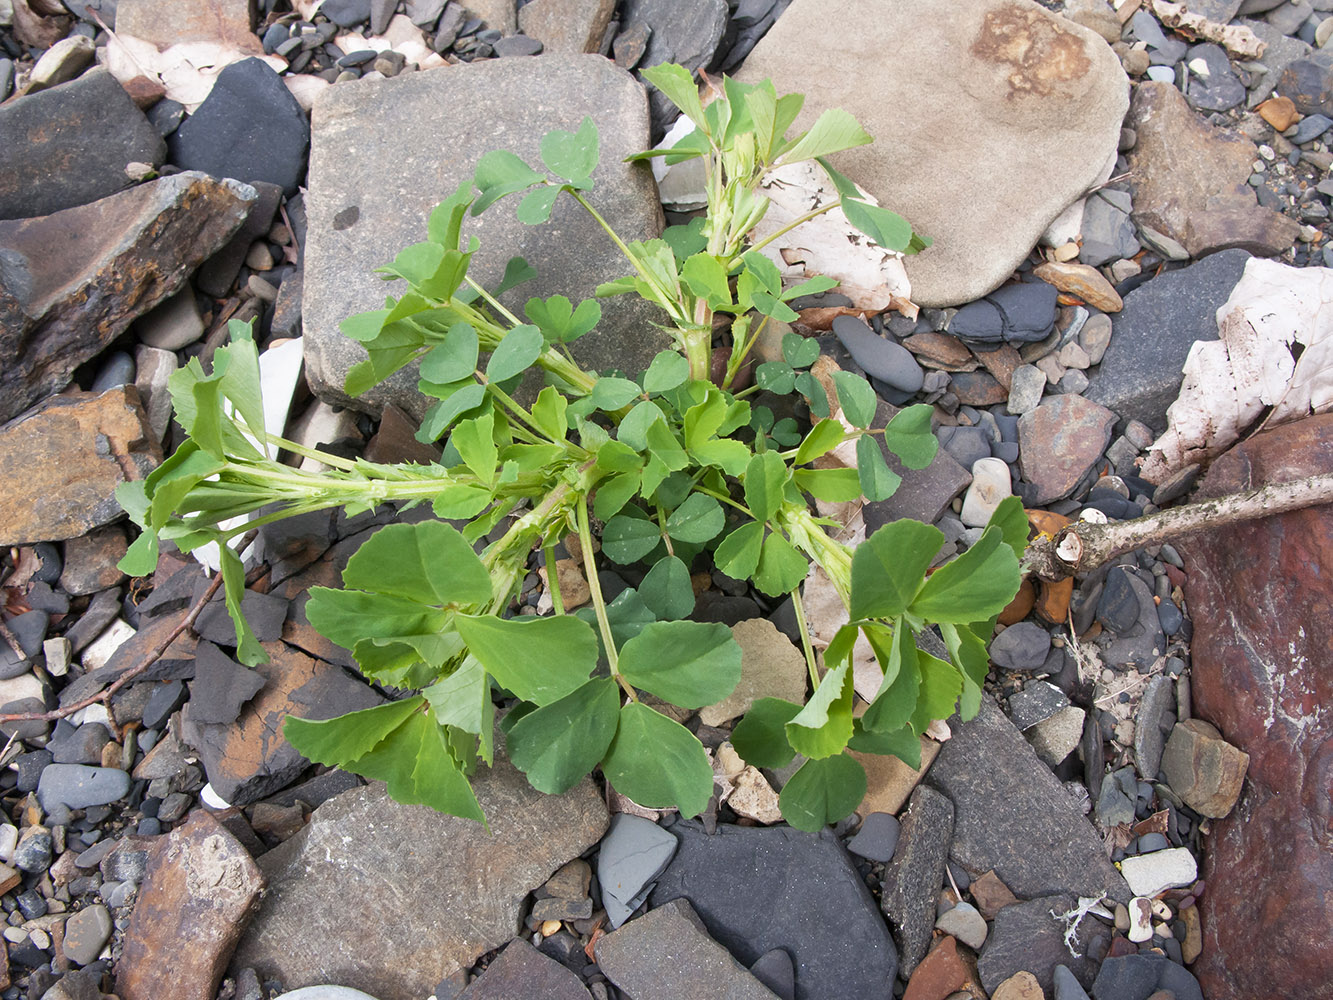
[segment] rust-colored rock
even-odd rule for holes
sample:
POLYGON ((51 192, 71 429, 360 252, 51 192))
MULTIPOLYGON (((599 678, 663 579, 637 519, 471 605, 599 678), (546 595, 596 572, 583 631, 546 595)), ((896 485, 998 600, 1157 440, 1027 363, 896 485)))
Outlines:
POLYGON ((1009 344, 1002 343, 993 350, 983 350, 979 345, 975 352, 977 359, 1006 391, 1010 389, 1014 371, 1024 363, 1017 349, 1009 344))
POLYGON ((132 188, 90 204, 36 218, 0 222, 0 347, 0 420, 8 420, 42 398, 67 386, 74 369, 100 352, 140 315, 179 289, 193 271, 240 226, 256 196, 253 188, 232 180, 218 180, 196 172, 184 172, 132 188))
POLYGON ((266 880, 244 847, 205 810, 195 810, 187 823, 158 840, 151 854, 117 967, 116 993, 124 1000, 213 1000, 223 974, 243 930, 256 910, 266 880))
POLYGON ((1291 98, 1283 96, 1277 96, 1264 101, 1255 108, 1256 112, 1278 132, 1282 132, 1299 121, 1302 117, 1291 98))
POLYGON ((1063 624, 1067 621, 1069 606, 1072 598, 1074 579, 1070 577, 1058 582, 1041 581, 1035 608, 1037 615, 1044 621, 1050 624, 1063 624))
POLYGON ((1229 814, 1240 796, 1249 759, 1248 755, 1227 743, 1215 727, 1202 719, 1189 719, 1177 724, 1172 731, 1160 764, 1170 786, 1189 806, 1204 816, 1220 818, 1229 814))
POLYGON ((1036 599, 1036 592, 1031 580, 1023 579, 1018 592, 1010 603, 1000 614, 997 620, 999 624, 1007 626, 1015 624, 1024 620, 1032 610, 1036 599))
POLYGON ((1028 499, 1036 505, 1046 504, 1069 495, 1100 459, 1110 441, 1112 428, 1117 420, 1116 413, 1079 395, 1068 394, 1050 398, 1019 418, 1020 465, 1024 478, 1036 487, 1036 495, 1028 499))
POLYGON ((909 336, 902 341, 902 345, 914 354, 921 363, 928 367, 953 372, 975 371, 980 364, 970 350, 956 337, 943 333, 927 332, 909 336))
POLYGON ((182 738, 199 751, 210 783, 223 798, 234 805, 246 805, 289 785, 309 763, 282 737, 282 726, 288 713, 311 719, 325 719, 381 703, 383 699, 372 689, 337 666, 318 661, 277 641, 262 644, 271 659, 255 668, 266 684, 246 705, 237 721, 230 724, 205 724, 192 719, 188 703, 183 712, 182 738))
POLYGON ((124 515, 114 496, 114 489, 126 480, 143 478, 162 461, 162 452, 149 427, 134 386, 119 386, 99 394, 76 393, 52 398, 0 428, 0 483, 4 483, 0 513, 0 546, 71 539, 124 515))
POLYGON ((985 919, 993 920, 998 912, 1006 906, 1017 903, 1018 899, 992 870, 973 880, 969 888, 974 904, 985 919))
POLYGON ((985 407, 1008 401, 1008 392, 989 372, 971 371, 955 373, 952 377, 950 388, 962 404, 977 407, 985 407))
MULTIPOLYGON (((1250 755, 1248 779, 1235 811, 1214 823, 1203 872, 1209 888, 1201 900, 1202 954, 1193 968, 1210 1000, 1229 1000, 1272 995, 1276 983, 1284 995, 1320 1000, 1333 999, 1333 939, 1327 931, 1333 924, 1333 710, 1333 673, 1328 662, 1333 643, 1333 508, 1324 506, 1224 528, 1179 545, 1188 567, 1186 593, 1194 623, 1192 683, 1195 716, 1213 722, 1229 741, 1250 755)), ((1333 471, 1333 415, 1319 415, 1257 435, 1215 461, 1201 489, 1208 497, 1333 471)))
POLYGON ((1180 242, 1194 258, 1229 248, 1242 248, 1258 255, 1273 256, 1292 246, 1299 233, 1299 223, 1259 204, 1253 189, 1247 184, 1258 149, 1245 137, 1223 132, 1204 122, 1192 111, 1181 93, 1170 83, 1146 82, 1137 85, 1125 125, 1137 131, 1137 143, 1129 155, 1135 221, 1180 242))
POLYGON ((913 973, 902 1000, 942 1000, 956 993, 963 993, 982 1000, 987 996, 978 977, 975 958, 965 950, 960 950, 954 937, 945 937, 921 962, 913 973))
POLYGON ((1033 274, 1063 292, 1071 294, 1086 303, 1106 313, 1119 312, 1123 307, 1123 301, 1109 281, 1094 267, 1080 263, 1051 261, 1042 263, 1033 269, 1033 274))

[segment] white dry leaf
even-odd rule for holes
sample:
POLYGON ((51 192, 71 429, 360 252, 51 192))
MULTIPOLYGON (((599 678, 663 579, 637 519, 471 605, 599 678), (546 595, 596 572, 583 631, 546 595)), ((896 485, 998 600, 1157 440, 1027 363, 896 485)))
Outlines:
POLYGON ((287 62, 280 57, 272 55, 262 56, 227 45, 208 41, 183 42, 160 51, 153 43, 122 33, 114 33, 109 36, 106 48, 105 65, 112 76, 123 84, 140 75, 160 82, 166 90, 166 97, 183 105, 192 115, 209 94, 217 77, 227 65, 249 58, 261 58, 278 73, 287 68, 287 62))
MULTIPOLYGON (((903 263, 903 254, 879 247, 849 223, 840 206, 800 226, 769 243, 761 252, 777 264, 786 282, 792 284, 821 274, 839 281, 839 292, 852 300, 853 307, 877 313, 892 308, 914 317, 918 308, 910 301, 911 288, 903 263)), ((765 176, 760 189, 772 202, 752 237, 758 243, 819 206, 838 201, 838 193, 820 167, 808 161, 780 167, 765 176)), ((862 199, 871 204, 877 203, 873 197, 863 192, 862 199)))
POLYGON ((1230 25, 1212 21, 1200 14, 1187 11, 1185 3, 1175 3, 1168 0, 1153 0, 1152 11, 1165 26, 1172 28, 1186 37, 1219 43, 1235 57, 1248 60, 1258 60, 1268 46, 1250 29, 1242 25, 1230 25))
MULTIPOLYGON (((664 206, 675 211, 691 211, 707 206, 707 185, 703 158, 696 157, 668 165, 664 157, 656 157, 650 160, 651 169, 658 187, 659 199, 664 206)), ((695 130, 695 124, 686 116, 682 114, 653 149, 674 148, 679 141, 695 130)))
POLYGON ((1269 409, 1265 424, 1276 424, 1333 409, 1333 275, 1329 268, 1296 268, 1263 258, 1251 258, 1226 303, 1217 312, 1220 340, 1194 343, 1184 365, 1184 380, 1178 398, 1167 411, 1168 429, 1151 447, 1140 475, 1158 484, 1186 465, 1207 461, 1231 447, 1269 409))

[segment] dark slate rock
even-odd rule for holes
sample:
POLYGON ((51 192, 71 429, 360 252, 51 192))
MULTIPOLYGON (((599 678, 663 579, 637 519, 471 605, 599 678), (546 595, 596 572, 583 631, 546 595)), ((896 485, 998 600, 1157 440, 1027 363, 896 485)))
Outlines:
POLYGON ((1201 58, 1210 72, 1206 80, 1189 71, 1186 98, 1190 105, 1201 111, 1225 111, 1242 103, 1246 96, 1246 88, 1232 71, 1226 52, 1218 44, 1204 43, 1192 47, 1186 56, 1189 61, 1201 58))
POLYGON ((577 976, 559 963, 543 954, 520 937, 510 943, 476 980, 463 991, 457 1000, 511 1000, 518 997, 539 997, 551 1000, 589 1000, 589 995, 577 976))
POLYGON ((1118 191, 1102 191, 1086 200, 1082 228, 1082 241, 1078 260, 1095 267, 1115 260, 1133 257, 1141 248, 1135 236, 1135 229, 1127 206, 1115 203, 1114 196, 1122 196, 1129 203, 1129 197, 1118 191))
POLYGON ((51 751, 55 764, 83 764, 100 765, 102 749, 111 739, 108 729, 99 723, 90 723, 75 727, 64 720, 60 721, 47 744, 47 749, 51 751))
POLYGON ((1302 114, 1333 114, 1333 67, 1327 57, 1327 53, 1321 50, 1310 58, 1294 60, 1288 64, 1278 80, 1275 90, 1278 95, 1289 97, 1302 114))
POLYGON ((800 1000, 821 1000, 828 997, 880 997, 890 992, 898 966, 895 948, 875 902, 838 839, 829 829, 813 835, 784 827, 759 828, 719 825, 716 835, 708 836, 698 821, 682 821, 670 830, 680 839, 680 850, 649 899, 653 907, 684 896, 691 902, 712 936, 743 963, 752 963, 772 948, 782 947, 791 955, 796 971, 796 997, 800 1000))
POLYGON ((1184 615, 1177 606, 1170 600, 1165 600, 1158 607, 1158 615, 1159 623, 1164 634, 1168 636, 1177 634, 1184 625, 1184 615))
MULTIPOLYGON (((248 589, 241 600, 242 612, 246 621, 261 643, 277 639, 282 635, 282 627, 287 617, 289 601, 270 593, 263 594, 248 589)), ((220 592, 198 616, 193 630, 201 639, 227 646, 236 646, 235 626, 227 611, 223 597, 220 592)), ((196 581, 193 600, 199 600, 209 583, 201 578, 196 581)))
POLYGON ((1162 728, 1168 712, 1174 725, 1176 704, 1175 685, 1168 676, 1158 674, 1150 680, 1141 698, 1135 718, 1134 745, 1135 762, 1139 773, 1150 780, 1155 778, 1160 768, 1167 733, 1162 728))
POLYGON ((1147 1000, 1156 990, 1169 990, 1177 1000, 1203 1000, 1203 994, 1195 977, 1185 969, 1163 956, 1142 953, 1105 959, 1091 989, 1093 1000, 1147 1000))
POLYGON ((146 113, 149 122, 158 135, 164 139, 176 131, 185 118, 186 110, 184 105, 171 99, 163 99, 155 104, 146 113))
POLYGON ((31 667, 34 657, 41 653, 42 645, 49 623, 49 614, 41 610, 31 610, 9 619, 6 623, 18 642, 25 656, 19 657, 7 642, 0 643, 0 680, 11 679, 27 672, 31 667))
POLYGON ((42 772, 53 760, 53 755, 47 749, 40 749, 21 754, 13 762, 17 778, 15 789, 21 792, 31 792, 37 789, 42 772))
POLYGON ((750 973, 782 1000, 795 1000, 795 972, 791 957, 785 950, 778 948, 765 953, 750 968, 750 973))
POLYGON ((949 323, 949 333, 966 340, 981 342, 994 342, 1002 340, 1013 342, 1034 342, 1043 340, 1050 335, 1054 327, 1058 292, 1053 286, 1040 281, 1008 284, 961 308, 949 323))
MULTIPOLYGON (((971 484, 971 474, 943 449, 939 449, 931 464, 924 469, 916 470, 907 469, 893 452, 888 450, 882 435, 874 435, 888 466, 903 479, 896 492, 886 500, 867 503, 862 510, 868 533, 888 523, 907 516, 928 523, 935 523, 957 496, 971 484)), ((881 400, 878 404, 872 429, 883 429, 899 409, 881 400)))
POLYGON ((1296 126, 1297 130, 1293 137, 1289 140, 1293 145, 1302 145, 1322 136, 1333 124, 1333 119, 1321 114, 1306 115, 1296 126))
POLYGON ((1111 634, 1103 645, 1103 663, 1114 666, 1132 665, 1137 666, 1150 666, 1165 649, 1165 642, 1151 588, 1135 574, 1127 573, 1125 577, 1137 602, 1137 613, 1135 623, 1119 634, 1111 634))
POLYGON ((998 342, 1003 339, 1004 327, 1002 315, 998 307, 988 299, 984 298, 961 306, 949 324, 949 333, 967 341, 987 343, 998 342))
POLYGON ((977 874, 991 869, 1020 898, 1066 893, 1089 897, 1105 891, 1116 901, 1129 902, 1128 885, 1106 857, 1099 837, 1062 785, 1000 709, 987 696, 976 718, 967 723, 950 720, 954 736, 944 744, 925 780, 952 800, 955 810, 952 858, 977 874), (975 766, 984 759, 986 767, 975 766))
POLYGON ((922 386, 925 374, 911 353, 895 341, 877 335, 864 320, 845 314, 834 319, 832 327, 835 335, 856 362, 867 374, 884 382, 899 391, 910 393, 918 391, 922 386))
MULTIPOLYGON (((942 447, 965 469, 971 469, 977 460, 993 456, 994 445, 985 429, 980 427, 959 426, 955 427, 941 426, 938 435, 942 447)), ((1014 460, 1018 457, 1017 445, 1012 445, 1014 460)))
POLYGON ((15 849, 12 861, 14 866, 24 872, 33 873, 44 872, 51 864, 53 848, 53 839, 50 832, 42 828, 29 828, 29 832, 22 838, 15 849))
POLYGON ((1069 699, 1057 686, 1045 681, 1040 681, 1029 684, 1009 698, 1008 713, 1011 720, 1021 732, 1049 718, 1069 705, 1069 699))
POLYGON ((1103 779, 1094 809, 1094 815, 1101 826, 1108 828, 1121 824, 1134 822, 1135 816, 1135 804, 1137 796, 1137 784, 1134 767, 1126 767, 1114 772, 1103 779))
POLYGON ((1084 986, 1091 985, 1098 966, 1093 954, 1104 953, 1110 942, 1110 929, 1093 917, 1085 916, 1079 924, 1072 946, 1082 957, 1073 957, 1065 941, 1066 923, 1051 914, 1063 914, 1075 908, 1078 899, 1068 895, 1051 895, 1004 907, 996 916, 979 957, 978 968, 983 987, 991 994, 1006 979, 1020 971, 1028 971, 1034 975, 1047 995, 1052 992, 1055 968, 1062 965, 1071 971, 1077 981, 1084 986))
POLYGON ((278 184, 254 181, 253 186, 258 196, 241 226, 223 246, 200 266, 194 280, 195 287, 206 294, 222 298, 228 295, 252 245, 268 233, 282 198, 283 190, 278 184))
POLYGON ((152 693, 142 712, 142 721, 145 729, 162 729, 170 715, 184 703, 189 694, 182 680, 171 680, 164 683, 153 685, 152 693))
POLYGON ((1007 628, 994 639, 990 647, 991 660, 998 666, 1015 671, 1036 671, 1042 668, 1051 649, 1050 634, 1038 624, 1031 622, 1021 622, 1007 628))
POLYGON ((644 818, 622 813, 615 816, 600 848, 597 871, 602 893, 602 901, 612 928, 618 927, 646 900, 655 880, 669 864, 677 849, 677 840, 672 834, 644 818))
POLYGON ((873 812, 866 816, 856 835, 848 842, 847 847, 850 852, 871 861, 887 863, 893 859, 899 839, 901 828, 898 819, 890 813, 880 812, 873 812))
POLYGON ((542 43, 536 39, 521 34, 517 34, 512 36, 501 38, 492 44, 496 57, 534 56, 541 53, 543 48, 542 43))
POLYGON ((773 1000, 770 991, 713 938, 686 899, 675 899, 597 941, 595 952, 600 969, 626 994, 641 1000, 673 1000, 680 997, 725 997, 731 1000, 773 1000))
POLYGON ((1134 574, 1124 566, 1115 566, 1107 573, 1101 595, 1098 601, 1096 618, 1104 627, 1117 634, 1128 632, 1138 622, 1139 612, 1138 599, 1131 584, 1134 574))
POLYGON ((1072 971, 1064 963, 1055 967, 1053 975, 1054 1000, 1090 1000, 1086 991, 1072 971))
MULTIPOLYGON (((626 0, 621 6, 621 32, 649 31, 647 46, 638 64, 642 69, 666 62, 677 63, 694 72, 709 65, 726 28, 730 12, 726 0, 626 0)), ((658 140, 678 114, 678 110, 661 93, 649 87, 653 140, 658 140)))
POLYGON ((949 799, 928 786, 921 785, 914 790, 903 818, 898 848, 893 861, 885 869, 881 894, 881 906, 892 930, 900 951, 901 975, 908 979, 929 950, 936 918, 936 899, 945 879, 944 870, 949 853, 954 821, 954 807, 949 799))
POLYGON ((1250 254, 1237 248, 1216 253, 1188 267, 1164 273, 1139 286, 1124 297, 1124 308, 1112 317, 1114 335, 1098 369, 1091 376, 1085 397, 1116 412, 1122 420, 1138 419, 1159 433, 1166 429, 1166 409, 1176 399, 1183 381, 1182 369, 1192 342, 1217 340, 1216 310, 1223 304, 1242 275, 1250 254))
POLYGON ((350 28, 369 21, 371 14, 371 0, 327 0, 319 7, 319 12, 335 24, 344 28, 350 28))
POLYGON ((238 718, 243 706, 264 687, 265 679, 255 671, 243 666, 225 654, 210 642, 201 641, 196 652, 195 678, 190 687, 190 719, 196 723, 227 724, 238 718))
POLYGON ((124 167, 132 161, 160 165, 167 153, 161 138, 118 82, 103 69, 94 69, 74 81, 27 96, 0 109, 0 189, 0 219, 31 218, 90 203, 130 186, 124 167))
POLYGON ((119 769, 54 763, 44 769, 36 792, 43 808, 50 813, 57 805, 75 809, 111 803, 123 797, 130 791, 130 775, 119 769))
POLYGON ((259 58, 249 58, 225 67, 219 75, 209 95, 192 116, 173 133, 168 141, 171 162, 185 169, 191 169, 247 182, 264 181, 281 186, 288 195, 293 195, 304 176, 310 131, 306 116, 277 73, 259 58))

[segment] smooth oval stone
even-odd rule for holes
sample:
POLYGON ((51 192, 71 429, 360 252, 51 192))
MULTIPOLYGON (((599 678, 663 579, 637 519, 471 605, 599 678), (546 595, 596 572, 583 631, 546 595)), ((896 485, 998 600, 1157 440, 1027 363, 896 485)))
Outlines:
POLYGON ((907 393, 917 392, 923 385, 925 374, 910 351, 895 342, 876 335, 865 322, 853 316, 836 317, 833 323, 833 332, 855 361, 867 374, 884 382, 896 390, 907 393))
POLYGON ((133 358, 126 352, 117 351, 110 356, 99 371, 91 387, 92 392, 99 393, 118 386, 132 383, 135 378, 135 363, 133 358))
POLYGON ((963 523, 970 527, 984 527, 1000 503, 1013 493, 1009 466, 999 458, 987 457, 976 460, 971 467, 973 480, 965 495, 960 515, 963 523))
POLYGON ((302 988, 279 995, 275 1000, 377 1000, 373 996, 352 988, 329 985, 316 985, 302 988))
POLYGON ((118 769, 72 764, 53 764, 45 768, 39 781, 37 793, 43 808, 49 813, 54 805, 74 809, 110 804, 128 794, 131 784, 130 774, 118 769))

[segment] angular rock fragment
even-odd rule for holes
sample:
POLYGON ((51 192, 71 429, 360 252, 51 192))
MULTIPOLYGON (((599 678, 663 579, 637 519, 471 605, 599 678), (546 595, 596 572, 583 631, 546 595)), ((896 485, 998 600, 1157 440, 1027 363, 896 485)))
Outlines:
POLYGON ((479 768, 472 785, 491 827, 438 813, 424 806, 395 804, 379 783, 343 793, 316 809, 304 829, 263 857, 261 865, 271 887, 258 914, 236 951, 232 970, 253 966, 263 977, 278 976, 290 989, 333 981, 366 991, 381 1000, 417 1000, 431 993, 442 979, 471 965, 483 953, 513 938, 526 897, 561 865, 591 847, 606 829, 607 813, 590 779, 558 797, 540 794, 498 753, 494 768, 479 768), (402 934, 385 913, 411 913, 430 934, 402 934))
POLYGON ((1028 501, 1034 506, 1046 504, 1069 495, 1092 469, 1107 448, 1117 417, 1115 413, 1081 396, 1069 394, 1049 398, 1019 419, 1020 462, 1024 479, 1036 486, 1036 493, 1028 501))
POLYGON ((172 0, 168 4, 155 0, 119 0, 116 6, 115 27, 118 32, 151 42, 161 48, 187 42, 212 42, 257 55, 264 49, 251 28, 249 0, 172 0))
POLYGON ((218 181, 197 173, 187 172, 156 180, 90 204, 31 219, 0 222, 0 356, 7 360, 0 372, 0 420, 8 420, 47 395, 66 387, 75 368, 100 352, 137 317, 179 289, 194 268, 220 246, 241 223, 255 196, 252 188, 233 181, 218 181))
POLYGON ((79 392, 52 398, 0 428, 0 479, 4 484, 4 503, 0 505, 0 544, 9 545, 74 538, 124 515, 114 496, 115 488, 127 480, 143 478, 159 464, 163 456, 132 386, 118 386, 99 395, 79 392))
POLYGON ((1226 742, 1216 728, 1202 719, 1188 719, 1174 726, 1161 758, 1161 767, 1171 788, 1195 811, 1212 818, 1221 818, 1231 812, 1240 796, 1250 756, 1226 742))
POLYGON ((949 799, 927 786, 921 786, 914 791, 902 821, 898 849, 892 862, 886 867, 881 895, 881 907, 894 933, 899 949, 901 974, 910 977, 923 959, 931 942, 936 913, 935 899, 943 883, 953 826, 953 806, 949 799))
POLYGON ((244 847, 206 811, 197 809, 186 823, 159 840, 149 856, 148 865, 117 965, 116 993, 125 1000, 187 1000, 214 995, 239 938, 256 909, 266 880, 244 847))
POLYGON ((544 955, 521 938, 513 941, 487 967, 483 974, 464 990, 457 1000, 511 1000, 518 997, 540 997, 544 1000, 589 1000, 590 996, 578 977, 558 962, 544 955))

